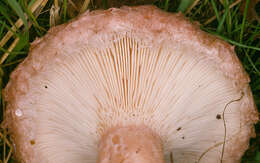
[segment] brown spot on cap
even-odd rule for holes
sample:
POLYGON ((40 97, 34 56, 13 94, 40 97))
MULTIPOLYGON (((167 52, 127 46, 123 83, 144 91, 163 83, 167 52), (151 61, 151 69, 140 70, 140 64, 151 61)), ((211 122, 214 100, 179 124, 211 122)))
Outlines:
POLYGON ((35 143, 35 140, 31 140, 30 143, 32 145, 36 144, 35 143))
POLYGON ((216 119, 221 119, 221 115, 219 114, 217 114, 216 119))

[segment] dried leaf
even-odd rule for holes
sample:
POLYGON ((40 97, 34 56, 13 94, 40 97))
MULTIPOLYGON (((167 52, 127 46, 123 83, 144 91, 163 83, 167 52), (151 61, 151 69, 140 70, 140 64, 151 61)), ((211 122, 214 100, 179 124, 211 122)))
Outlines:
POLYGON ((68 0, 67 12, 68 12, 69 17, 71 17, 72 18, 77 16, 77 15, 86 11, 89 5, 90 1, 91 0, 68 0))
POLYGON ((72 18, 77 16, 80 10, 80 8, 77 4, 79 3, 74 3, 74 1, 72 0, 68 0, 68 3, 67 12, 70 18, 71 17, 72 18))
MULTIPOLYGON (((86 11, 88 7, 90 0, 68 0, 67 3, 67 13, 70 18, 73 18, 77 16, 77 15, 86 11)), ((52 27, 60 24, 63 23, 61 17, 62 19, 63 12, 64 10, 62 9, 63 5, 63 0, 55 0, 53 5, 52 6, 50 10, 50 26, 52 27)))
POLYGON ((60 12, 59 14, 60 8, 59 6, 52 5, 51 9, 50 10, 50 18, 49 23, 50 21, 50 27, 52 27, 58 25, 62 23, 61 21, 60 12))
MULTIPOLYGON (((251 22, 255 20, 258 20, 256 21, 260 22, 260 18, 257 13, 255 7, 258 4, 256 3, 260 3, 260 0, 250 0, 247 13, 247 19, 250 23, 251 22)), ((245 9, 246 9, 246 0, 243 0, 241 5, 240 10, 241 14, 243 14, 245 9)))
POLYGON ((86 11, 90 2, 90 0, 85 0, 81 8, 80 9, 80 13, 82 13, 86 11))

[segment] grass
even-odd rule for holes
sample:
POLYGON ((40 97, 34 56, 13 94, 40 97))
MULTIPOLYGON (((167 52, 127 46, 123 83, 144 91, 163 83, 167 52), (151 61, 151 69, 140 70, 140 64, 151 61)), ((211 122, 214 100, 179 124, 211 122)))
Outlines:
MULTIPOLYGON (((217 36, 235 46, 235 49, 244 67, 250 76, 251 80, 250 86, 251 86, 257 107, 260 108, 260 25, 259 18, 253 17, 249 17, 253 11, 257 11, 260 18, 260 2, 255 4, 255 8, 250 7, 254 0, 194 0, 157 0, 152 3, 169 12, 182 12, 193 21, 198 21, 201 25, 201 29, 217 36)), ((80 1, 72 0, 4 0, 0 2, 0 89, 2 90, 8 82, 9 76, 14 69, 26 56, 30 47, 30 43, 38 37, 42 37, 50 27, 59 24, 66 22, 79 13, 83 12, 87 9, 106 8, 110 7, 110 0, 101 0, 103 5, 99 6, 93 1, 87 0, 81 1, 81 5, 76 3, 80 1)), ((242 163, 255 163, 260 162, 260 122, 255 127, 257 137, 250 140, 250 147, 244 155, 242 159, 242 163)), ((14 151, 13 147, 6 130, 0 127, 0 163, 10 163, 14 162, 12 155, 14 151)), ((2 96, 0 94, 0 101, 1 105, 0 114, 0 122, 2 122, 5 108, 2 96)))

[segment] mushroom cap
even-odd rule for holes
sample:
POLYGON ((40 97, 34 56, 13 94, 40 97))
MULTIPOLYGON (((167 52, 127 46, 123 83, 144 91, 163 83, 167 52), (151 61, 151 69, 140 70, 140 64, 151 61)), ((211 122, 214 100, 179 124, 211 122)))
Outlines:
POLYGON ((167 13, 153 6, 140 6, 138 7, 123 7, 119 9, 114 8, 102 11, 87 12, 71 22, 50 29, 48 34, 32 43, 28 57, 21 63, 11 75, 10 81, 4 91, 7 107, 5 122, 10 130, 16 149, 16 157, 22 161, 31 163, 84 162, 93 163, 97 161, 98 144, 101 137, 108 129, 116 126, 145 125, 158 134, 163 144, 165 160, 184 163, 197 162, 203 163, 238 162, 248 146, 250 137, 254 136, 254 125, 258 120, 258 115, 248 83, 249 79, 234 51, 234 47, 219 39, 200 30, 198 25, 192 23, 185 19, 183 15, 167 13))

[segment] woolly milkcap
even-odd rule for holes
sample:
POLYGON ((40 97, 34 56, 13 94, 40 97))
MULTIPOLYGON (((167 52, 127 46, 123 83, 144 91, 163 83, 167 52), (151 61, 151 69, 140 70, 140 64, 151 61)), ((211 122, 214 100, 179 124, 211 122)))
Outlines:
POLYGON ((140 6, 138 7, 125 7, 100 11, 87 12, 72 22, 51 29, 46 36, 33 42, 28 57, 14 71, 4 93, 7 101, 6 122, 15 145, 17 158, 28 163, 75 163, 86 162, 91 163, 100 162, 105 163, 128 162, 157 163, 164 162, 201 163, 238 162, 247 148, 250 137, 255 135, 253 124, 257 122, 258 116, 249 85, 249 79, 242 67, 234 51, 234 47, 213 36, 201 31, 198 26, 188 21, 180 14, 170 14, 151 6, 140 6))

